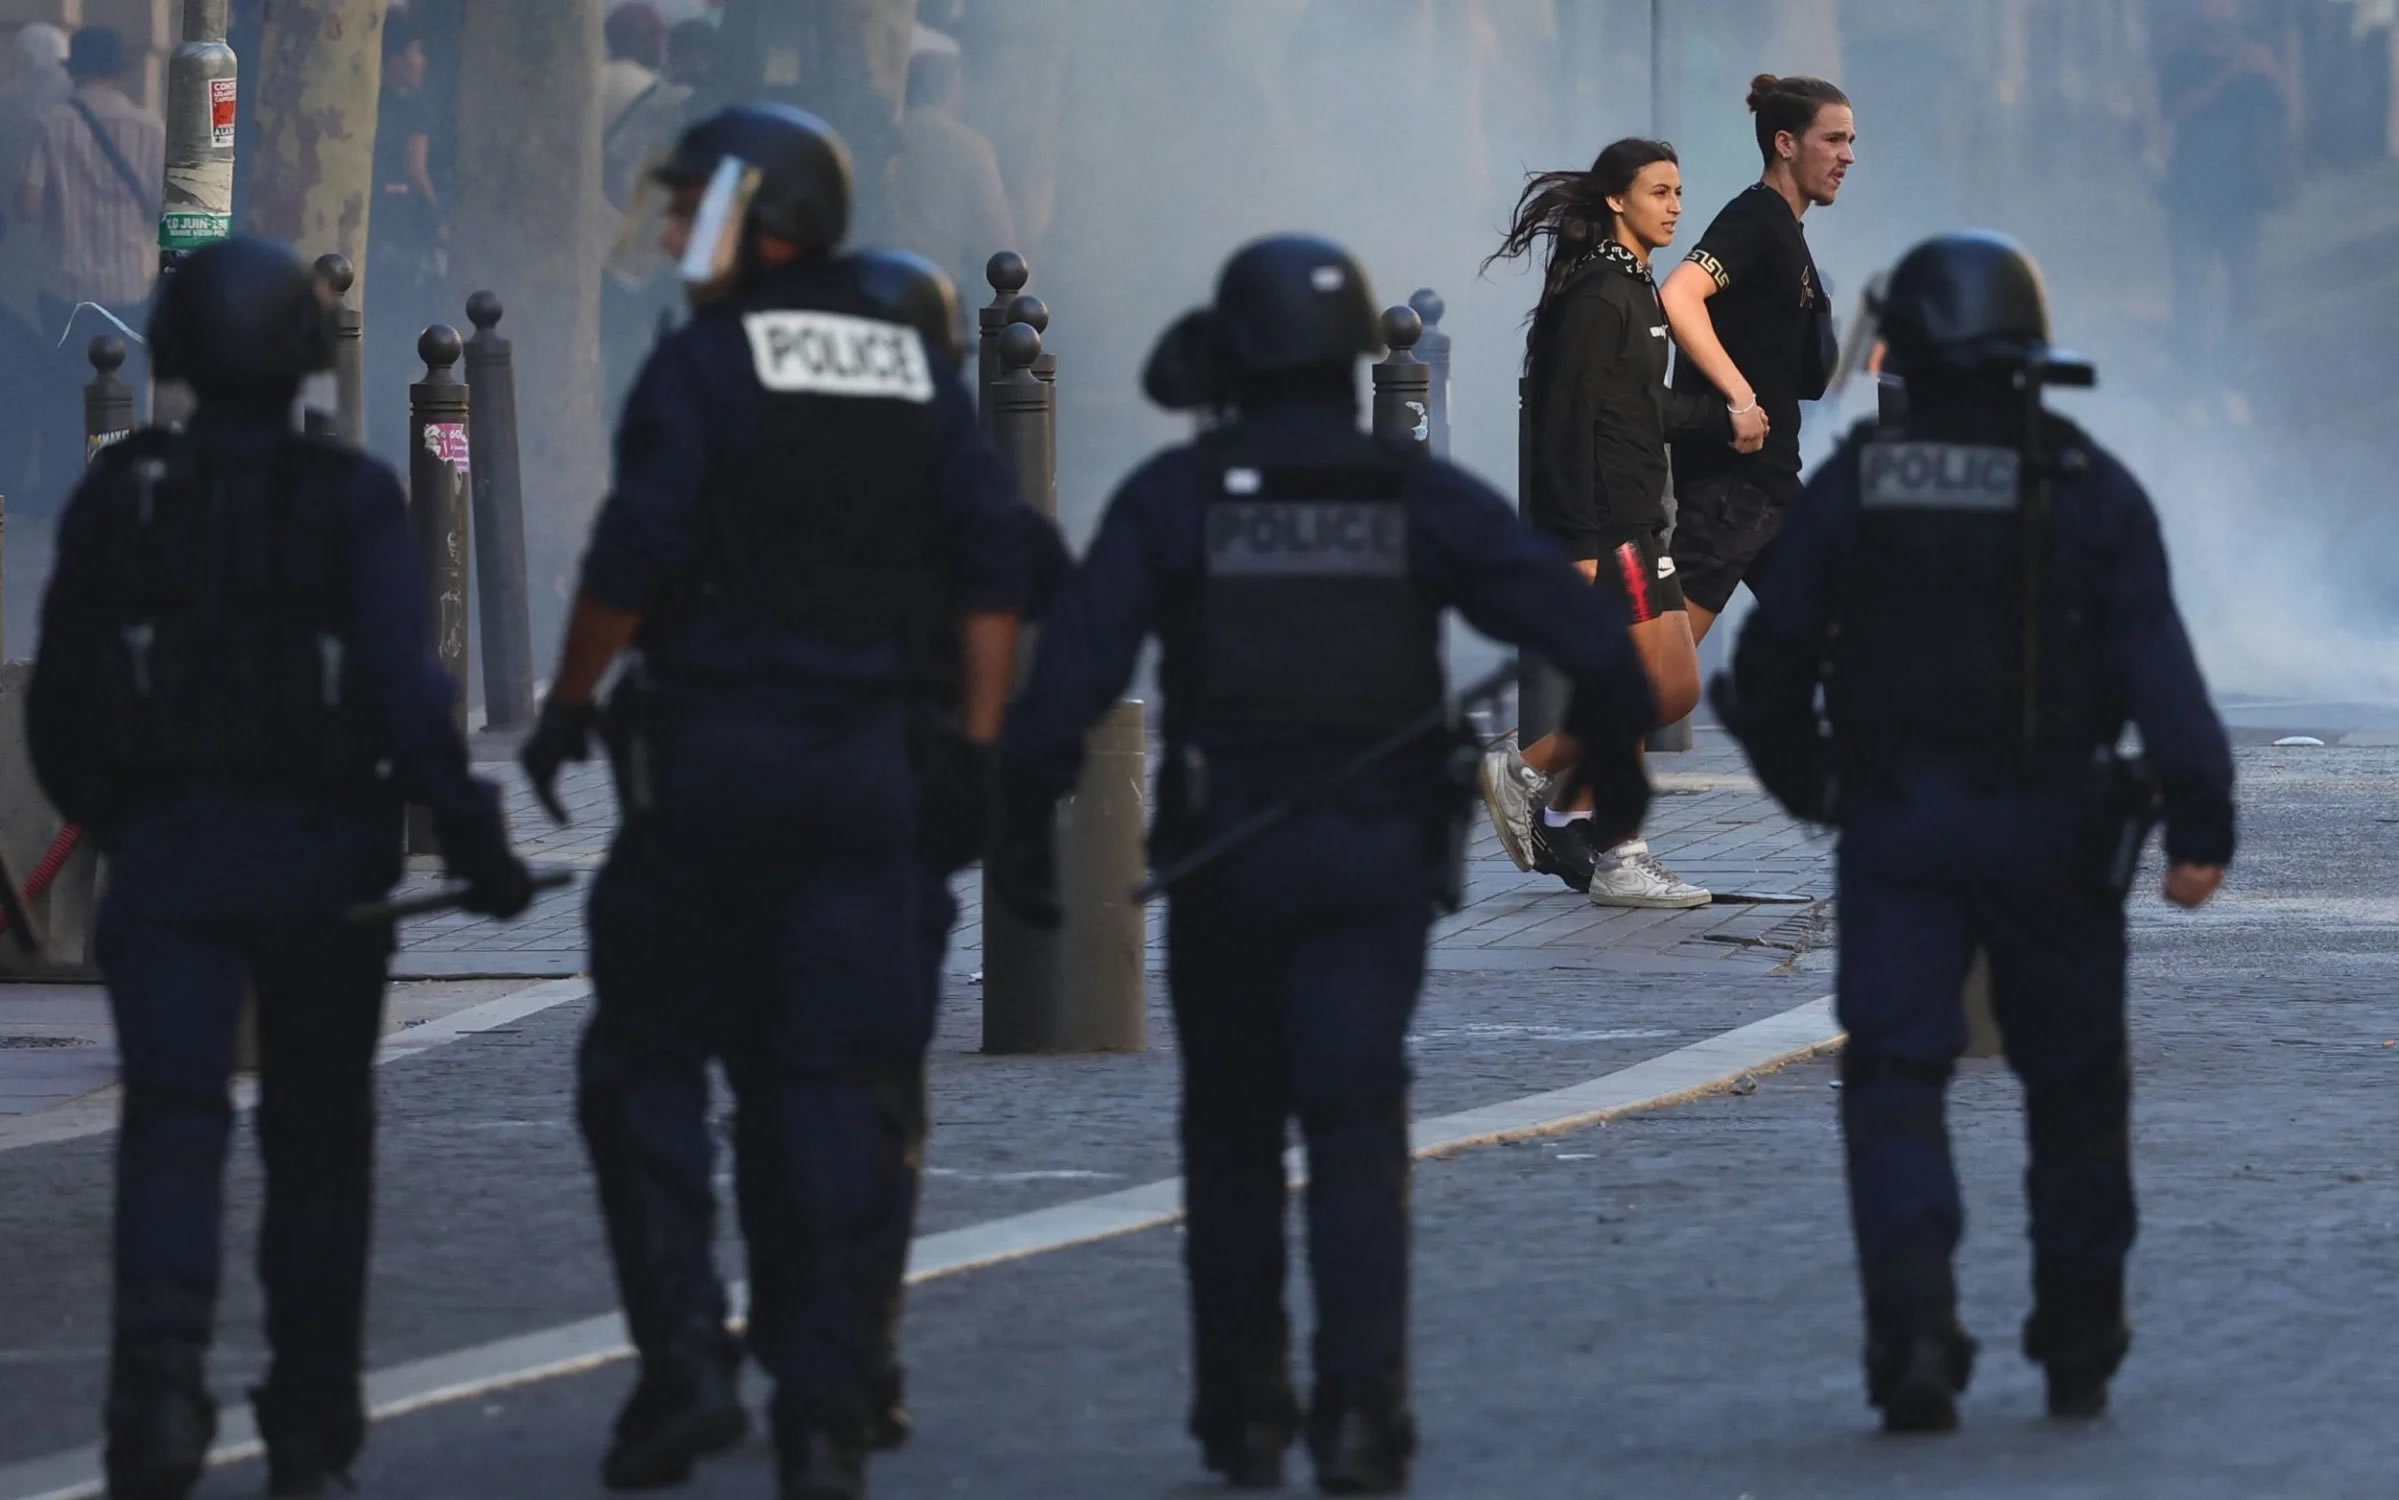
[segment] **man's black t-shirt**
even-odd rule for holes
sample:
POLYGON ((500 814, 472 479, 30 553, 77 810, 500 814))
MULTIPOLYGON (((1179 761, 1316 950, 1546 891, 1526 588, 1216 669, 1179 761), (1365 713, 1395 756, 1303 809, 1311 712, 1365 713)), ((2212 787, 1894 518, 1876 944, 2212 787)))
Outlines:
MULTIPOLYGON (((1806 371, 1818 361, 1814 347, 1825 298, 1800 222, 1779 192, 1761 183, 1737 195, 1719 214, 1686 259, 1711 275, 1719 291, 1705 304, 1720 342, 1756 393, 1771 427, 1763 449, 1754 454, 1739 454, 1721 443, 1685 442, 1673 446, 1673 466, 1678 486, 1725 474, 1749 476, 1766 470, 1773 493, 1788 487, 1772 483, 1774 476, 1796 476, 1800 469, 1800 403, 1806 371)), ((1701 394, 1716 390, 1686 353, 1678 357, 1674 390, 1701 394)))

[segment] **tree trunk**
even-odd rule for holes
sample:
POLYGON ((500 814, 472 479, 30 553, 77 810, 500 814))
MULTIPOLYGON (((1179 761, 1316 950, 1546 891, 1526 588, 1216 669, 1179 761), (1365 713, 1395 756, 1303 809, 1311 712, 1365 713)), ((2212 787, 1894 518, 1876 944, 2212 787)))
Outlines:
POLYGON ((614 229, 601 187, 600 112, 603 0, 545 0, 534 3, 478 3, 465 7, 460 85, 457 201, 453 213, 452 249, 458 308, 473 289, 493 289, 506 308, 501 330, 514 345, 531 591, 540 635, 553 625, 571 585, 571 564, 606 483, 608 443, 601 407, 600 288, 603 264, 614 229))
POLYGON ((365 252, 372 195, 372 166, 381 77, 381 33, 387 0, 266 0, 259 57, 242 59, 246 108, 258 116, 258 153, 251 172, 249 227, 256 233, 294 244, 308 258, 336 250, 358 267, 362 298, 367 269, 365 252))

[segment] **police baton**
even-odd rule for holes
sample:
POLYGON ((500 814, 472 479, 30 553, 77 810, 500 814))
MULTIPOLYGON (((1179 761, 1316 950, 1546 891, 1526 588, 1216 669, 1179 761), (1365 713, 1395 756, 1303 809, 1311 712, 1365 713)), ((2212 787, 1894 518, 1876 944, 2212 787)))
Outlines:
MULTIPOLYGON (((462 884, 452 884, 422 895, 352 906, 343 913, 343 921, 356 925, 393 921, 457 909, 469 898, 472 887, 462 884)), ((576 873, 571 869, 555 868, 533 872, 529 886, 536 893, 563 888, 573 883, 576 873)))
POLYGON ((1310 779, 1278 800, 1205 841, 1152 877, 1133 892, 1135 904, 1146 903, 1268 832, 1335 789, 1455 723, 1463 722, 1471 710, 1496 701, 1516 685, 1517 663, 1512 658, 1464 690, 1453 702, 1446 702, 1372 744, 1328 773, 1310 779))

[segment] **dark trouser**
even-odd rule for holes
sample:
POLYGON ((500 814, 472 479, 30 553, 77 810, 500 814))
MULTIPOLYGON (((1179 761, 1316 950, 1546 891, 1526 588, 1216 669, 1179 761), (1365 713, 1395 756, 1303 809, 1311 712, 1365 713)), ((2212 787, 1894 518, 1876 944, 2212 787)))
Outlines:
POLYGON ((908 798, 897 720, 856 732, 710 731, 686 737, 667 753, 662 809, 627 822, 590 897, 596 1012, 580 1052, 580 1118, 595 1167, 623 1304, 637 1349, 656 1360, 691 1323, 724 1319, 727 1298, 710 1253, 715 1214, 707 1062, 720 1058, 734 1093, 737 1200, 752 1273, 748 1346, 778 1383, 777 1420, 847 1436, 865 1432, 886 1366, 912 1228, 924 1117, 922 1064, 933 1021, 922 965, 924 878, 912 852, 912 820, 888 815, 908 798))
POLYGON ((1169 917, 1169 971, 1182 1065, 1188 1266, 1197 1387, 1193 1424, 1200 1436, 1289 1410, 1288 1326, 1283 1304, 1286 1120, 1298 1116, 1307 1155, 1309 1258, 1318 1322, 1313 1359, 1319 1386, 1405 1391, 1409 1225, 1408 1071, 1404 1040, 1423 977, 1429 908, 1423 823, 1413 817, 1318 811, 1303 815, 1175 893, 1169 917))
POLYGON ((2136 1232, 2128 1137, 2129 1080, 2125 1015, 2126 930, 2121 902, 2103 886, 2084 808, 2067 792, 1977 791, 1956 775, 1911 776, 1896 796, 1874 795, 1855 804, 1841 834, 1838 1014, 1847 1033, 1842 1110, 1852 1209, 1871 1339, 1899 1338, 1951 1314, 1950 1261, 1962 1232, 1962 1211, 1944 1123, 1944 1084, 1967 1039, 1960 998, 1974 948, 1989 951, 1993 1004, 2010 1065, 2024 1083, 2031 1155, 2026 1181, 2035 1258, 2036 1320, 2054 1327, 2053 1342, 2099 1341, 2121 1317, 2122 1267, 2136 1232))
POLYGON ((356 1410, 371 1195, 372 1073, 393 930, 342 924, 339 910, 387 891, 399 869, 397 812, 342 814, 289 802, 189 798, 132 821, 111 857, 111 879, 99 920, 98 946, 122 1053, 124 1097, 115 1218, 115 1327, 119 1340, 209 1340, 220 1279, 222 1172, 233 1119, 227 1092, 245 989, 255 985, 261 1066, 257 1128, 267 1174, 258 1256, 274 1364, 267 1385, 298 1408, 321 1402, 331 1420, 356 1410))

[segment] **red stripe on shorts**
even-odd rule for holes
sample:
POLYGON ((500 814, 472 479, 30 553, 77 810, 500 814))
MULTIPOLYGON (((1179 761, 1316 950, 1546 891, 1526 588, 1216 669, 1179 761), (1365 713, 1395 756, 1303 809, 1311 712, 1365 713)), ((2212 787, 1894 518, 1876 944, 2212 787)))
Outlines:
POLYGON ((1644 623, 1657 617, 1650 598, 1650 579, 1638 544, 1627 542, 1616 548, 1616 556, 1630 606, 1633 624, 1644 623))

